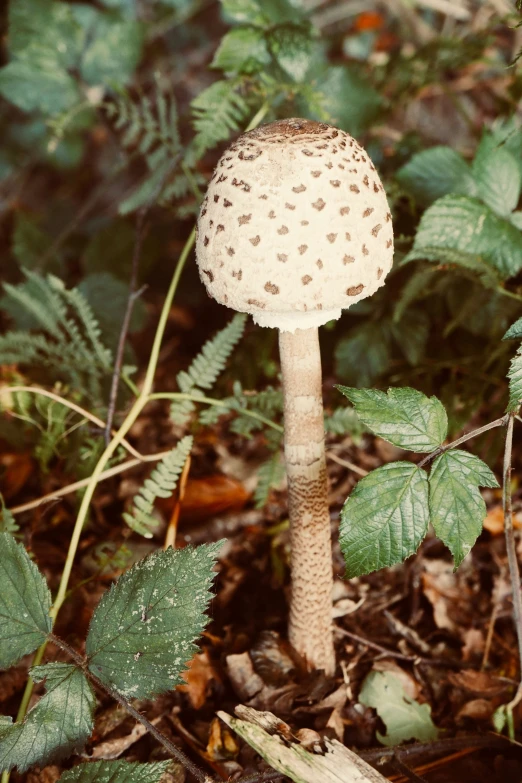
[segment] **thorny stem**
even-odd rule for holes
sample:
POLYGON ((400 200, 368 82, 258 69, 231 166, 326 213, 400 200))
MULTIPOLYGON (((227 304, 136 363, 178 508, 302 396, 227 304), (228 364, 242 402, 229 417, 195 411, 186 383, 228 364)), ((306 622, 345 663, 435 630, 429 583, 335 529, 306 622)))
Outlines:
POLYGON ((135 302, 141 292, 136 292, 140 256, 144 237, 145 219, 147 210, 144 208, 138 212, 136 223, 136 236, 131 265, 131 272, 127 302, 119 336, 111 385, 107 415, 107 421, 105 429, 105 442, 107 446, 110 441, 112 427, 116 406, 121 370, 128 331, 135 302))
POLYGON ((452 442, 444 446, 438 448, 429 454, 422 460, 418 463, 418 467, 422 467, 434 458, 447 451, 454 448, 463 443, 492 429, 502 426, 506 426, 510 418, 509 414, 506 415, 491 422, 464 435, 452 442))
MULTIPOLYGON (((149 400, 156 400, 170 399, 175 400, 188 400, 218 407, 228 407, 225 401, 207 397, 182 393, 156 393, 150 395, 149 400)), ((252 418, 283 434, 283 426, 278 424, 258 413, 247 409, 233 409, 233 412, 252 418)))
POLYGON ((186 767, 186 768, 200 783, 204 783, 208 780, 208 776, 193 763, 190 758, 173 743, 130 703, 121 693, 105 683, 89 670, 87 660, 60 638, 51 633, 47 639, 53 643, 68 654, 89 680, 123 706, 125 710, 147 729, 170 754, 186 767))
MULTIPOLYGON (((518 643, 520 670, 520 675, 522 679, 522 594, 513 523, 511 487, 512 453, 513 432, 515 413, 509 413, 508 417, 503 466, 503 497, 504 527, 508 562, 512 592, 513 611, 518 643)), ((505 708, 510 712, 522 699, 522 681, 514 698, 505 708)))

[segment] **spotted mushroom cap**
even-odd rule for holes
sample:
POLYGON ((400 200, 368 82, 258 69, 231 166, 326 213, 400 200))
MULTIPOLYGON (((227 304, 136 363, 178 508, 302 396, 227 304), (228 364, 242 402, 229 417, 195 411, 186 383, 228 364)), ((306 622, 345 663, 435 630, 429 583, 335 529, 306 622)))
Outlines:
POLYGON ((289 119, 271 123, 244 134, 228 147, 217 164, 199 214, 196 253, 201 277, 211 297, 235 310, 252 314, 258 324, 287 331, 321 325, 340 316, 341 310, 372 294, 381 286, 392 265, 393 243, 392 221, 384 189, 374 166, 364 149, 347 133, 326 124, 303 119, 289 119))

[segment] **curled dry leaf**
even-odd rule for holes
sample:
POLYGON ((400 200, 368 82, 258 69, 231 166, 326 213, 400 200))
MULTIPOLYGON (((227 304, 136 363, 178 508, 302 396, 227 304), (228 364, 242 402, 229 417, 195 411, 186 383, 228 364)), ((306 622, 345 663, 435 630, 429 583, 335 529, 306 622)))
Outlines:
POLYGON ((207 649, 200 653, 195 654, 188 665, 188 670, 182 674, 187 683, 178 686, 178 690, 182 691, 188 694, 192 707, 197 710, 202 708, 206 702, 209 684, 214 680, 219 680, 220 678, 209 657, 207 649))

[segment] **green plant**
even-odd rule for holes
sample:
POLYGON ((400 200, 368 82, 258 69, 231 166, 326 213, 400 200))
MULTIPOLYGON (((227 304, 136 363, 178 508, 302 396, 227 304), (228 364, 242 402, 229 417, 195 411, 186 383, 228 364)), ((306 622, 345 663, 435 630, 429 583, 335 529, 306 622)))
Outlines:
MULTIPOLYGON (((71 658, 72 663, 52 662, 32 667, 31 676, 35 682, 45 682, 46 693, 21 722, 14 723, 7 717, 0 718, 0 768, 5 771, 16 768, 22 773, 36 763, 44 764, 80 751, 92 731, 96 701, 93 686, 111 695, 155 736, 169 752, 179 759, 202 781, 205 777, 182 753, 132 706, 129 699, 150 698, 170 690, 180 682, 184 667, 197 648, 194 644, 205 627, 214 564, 220 543, 154 553, 129 569, 104 595, 94 612, 85 644, 84 657, 52 633, 51 596, 43 577, 22 546, 6 532, 0 535, 2 597, 0 601, 0 667, 6 669, 50 639, 71 658)), ((81 764, 61 780, 99 780, 100 773, 109 778, 131 774, 123 779, 153 783, 167 767, 168 763, 133 766, 115 760, 98 765, 81 764)))

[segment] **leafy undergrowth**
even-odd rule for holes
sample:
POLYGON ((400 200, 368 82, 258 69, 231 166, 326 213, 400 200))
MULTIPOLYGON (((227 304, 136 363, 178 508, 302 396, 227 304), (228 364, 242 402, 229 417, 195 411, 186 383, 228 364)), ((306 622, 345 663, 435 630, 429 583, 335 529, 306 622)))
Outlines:
MULTIPOLYGON (((512 697, 517 679, 517 645, 511 617, 510 591, 502 537, 499 490, 485 490, 488 508, 485 529, 471 553, 455 573, 449 553, 440 541, 429 535, 415 556, 402 565, 348 581, 342 579, 344 566, 337 538, 339 512, 345 497, 358 478, 337 462, 329 462, 336 579, 334 607, 338 669, 335 679, 308 673, 284 639, 287 619, 288 549, 284 488, 272 492, 267 507, 255 510, 251 501, 252 477, 265 447, 259 435, 244 449, 236 437, 213 425, 195 451, 179 520, 178 545, 208 543, 226 537, 210 612, 212 620, 191 663, 186 684, 152 701, 140 698, 133 704, 197 762, 225 779, 237 772, 261 769, 253 751, 230 733, 215 716, 217 709, 232 712, 238 702, 274 712, 295 730, 306 728, 342 741, 375 763, 387 753, 384 747, 374 750, 378 737, 385 746, 416 737, 421 744, 404 746, 402 760, 429 781, 488 781, 492 774, 503 774, 506 780, 518 780, 522 772, 522 755, 506 739, 492 733, 494 711, 512 697)), ((132 562, 159 548, 177 501, 163 500, 154 542, 127 535, 114 523, 123 499, 135 495, 134 480, 101 485, 81 557, 73 575, 77 586, 65 605, 56 630, 78 648, 86 635, 92 612, 113 579, 132 562)), ((122 758, 131 761, 159 761, 165 758, 162 750, 117 704, 102 696, 86 753, 92 759, 122 758)), ((33 556, 53 588, 71 518, 69 502, 34 512, 30 542, 33 556)), ((329 437, 328 450, 368 471, 401 457, 404 451, 366 434, 355 445, 351 438, 329 437)), ((29 656, 17 668, 0 675, 0 706, 4 715, 16 710, 30 662, 29 656)), ((12 773, 12 781, 55 781, 71 761, 23 774, 12 773)), ((153 412, 136 443, 142 447, 161 437, 161 411, 153 412)), ((173 781, 190 780, 176 763, 170 767, 173 781)), ((47 654, 49 660, 68 660, 50 644, 47 654)), ((30 477, 16 499, 31 490, 30 477)), ((383 772, 393 774, 393 764, 383 772)))

